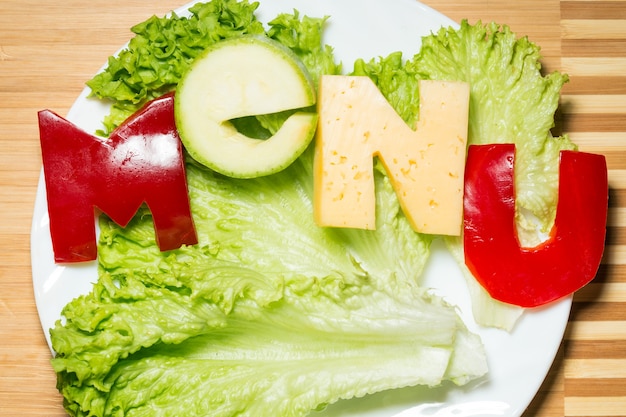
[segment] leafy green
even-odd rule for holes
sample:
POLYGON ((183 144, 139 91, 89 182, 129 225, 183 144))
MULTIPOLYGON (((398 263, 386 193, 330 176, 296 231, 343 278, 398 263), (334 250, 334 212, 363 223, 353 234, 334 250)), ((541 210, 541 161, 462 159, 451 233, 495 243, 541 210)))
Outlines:
POLYGON ((311 214, 312 150, 281 174, 252 180, 232 180, 188 161, 188 183, 200 244, 163 254, 155 244, 152 218, 145 207, 125 229, 102 217, 99 253, 99 279, 92 292, 68 304, 64 310, 65 323, 59 322, 50 333, 57 356, 52 360, 68 410, 74 415, 213 415, 218 416, 303 415, 321 405, 390 388, 417 385, 439 385, 444 379, 463 384, 487 371, 481 341, 466 330, 455 309, 417 285, 417 280, 426 263, 431 237, 412 233, 386 176, 377 170, 379 226, 377 231, 327 229, 316 227, 311 214))
POLYGON ((404 121, 411 127, 415 126, 419 116, 419 80, 423 78, 410 63, 406 63, 401 52, 395 52, 385 57, 383 57, 366 62, 362 58, 356 61, 351 75, 358 76, 367 76, 372 79, 386 99, 404 121))
POLYGON ((259 2, 228 0, 215 0, 207 3, 199 3, 189 8, 190 16, 178 16, 174 13, 167 17, 153 17, 131 28, 135 35, 126 47, 115 56, 111 56, 105 69, 86 83, 91 90, 91 95, 103 99, 112 99, 113 103, 110 115, 104 121, 104 135, 108 134, 135 111, 148 101, 174 89, 176 85, 196 56, 208 46, 223 39, 244 34, 264 34, 263 27, 254 14, 259 2))
MULTIPOLYGON (((303 416, 326 404, 387 389, 415 385, 438 385, 447 380, 462 385, 486 373, 486 358, 480 339, 466 329, 454 308, 418 285, 433 237, 413 233, 381 164, 376 164, 377 231, 325 229, 314 224, 312 213, 313 148, 280 174, 249 180, 236 180, 219 175, 187 159, 187 176, 193 215, 200 244, 164 253, 156 247, 151 212, 144 206, 125 229, 101 216, 98 279, 91 292, 72 301, 63 309, 63 318, 50 333, 56 355, 52 362, 67 411, 74 416, 282 415, 303 416)), ((174 87, 185 67, 202 46, 197 34, 225 26, 216 39, 260 29, 252 13, 257 5, 218 0, 191 8, 191 18, 152 19, 132 29, 138 34, 125 52, 112 59, 106 71, 90 82, 96 96, 114 99, 114 109, 107 122, 110 129, 145 101, 174 87), (152 50, 157 38, 172 43, 156 51, 152 50), (136 63, 119 70, 122 61, 136 63)), ((331 48, 322 43, 323 20, 294 15, 282 14, 269 23, 267 35, 292 48, 314 76, 340 73, 331 48)), ((237 121, 238 125, 261 135, 277 131, 287 114, 281 113, 237 121)))
MULTIPOLYGON (((174 89, 194 59, 208 46, 223 39, 248 34, 265 34, 280 41, 291 48, 307 65, 312 75, 316 76, 322 73, 338 73, 341 67, 333 62, 332 48, 321 44, 321 31, 325 19, 305 17, 301 19, 297 14, 280 16, 270 23, 267 33, 254 14, 259 4, 255 2, 232 0, 213 0, 205 3, 198 3, 189 8, 189 16, 179 16, 174 13, 166 17, 153 17, 131 28, 135 35, 126 47, 109 58, 106 68, 87 82, 91 96, 112 101, 111 113, 103 120, 104 130, 99 133, 105 136, 148 101, 174 89)), ((264 123, 276 122, 275 116, 264 123)))
MULTIPOLYGON (((519 38, 506 26, 477 23, 473 25, 463 20, 459 29, 443 28, 436 33, 423 38, 420 51, 405 63, 399 54, 366 62, 362 60, 355 64, 354 74, 366 75, 377 81, 383 93, 410 125, 414 125, 419 113, 418 79, 462 81, 470 83, 470 102, 468 144, 516 143, 515 183, 518 230, 523 243, 529 247, 537 244, 553 224, 556 209, 559 151, 576 147, 567 137, 553 137, 551 132, 562 86, 569 79, 566 75, 556 72, 546 75, 541 73, 540 48, 525 37, 519 38)), ((508 306, 491 299, 481 287, 476 286, 464 264, 462 238, 446 238, 448 246, 457 259, 466 276, 474 297, 473 307, 476 320, 482 324, 510 329, 521 312, 517 307, 508 306)))
POLYGON ((569 80, 567 76, 556 71, 545 76, 541 73, 540 48, 525 37, 519 38, 506 26, 499 26, 494 23, 484 25, 480 23, 473 25, 463 22, 459 30, 443 29, 435 36, 425 38, 420 52, 414 59, 415 68, 432 79, 453 79, 467 81, 471 86, 469 136, 469 144, 501 143, 516 143, 516 202, 520 217, 526 209, 539 220, 543 232, 548 231, 555 217, 558 181, 558 158, 560 150, 575 149, 575 145, 566 137, 553 137, 551 131, 554 126, 554 116, 559 103, 561 87, 569 80))

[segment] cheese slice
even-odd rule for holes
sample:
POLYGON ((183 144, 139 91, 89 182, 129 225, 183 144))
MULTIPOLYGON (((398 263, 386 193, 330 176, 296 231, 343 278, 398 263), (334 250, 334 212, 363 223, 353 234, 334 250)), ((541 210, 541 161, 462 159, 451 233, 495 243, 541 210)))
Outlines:
POLYGON ((405 215, 415 231, 428 234, 457 235, 461 233, 463 213, 463 186, 467 139, 469 100, 469 84, 460 82, 434 81, 420 81, 420 116, 415 129, 411 129, 397 113, 370 79, 362 76, 327 75, 321 78, 319 86, 318 110, 319 118, 316 142, 314 181, 314 215, 319 226, 375 229, 376 225, 373 157, 379 157, 386 169, 405 215))

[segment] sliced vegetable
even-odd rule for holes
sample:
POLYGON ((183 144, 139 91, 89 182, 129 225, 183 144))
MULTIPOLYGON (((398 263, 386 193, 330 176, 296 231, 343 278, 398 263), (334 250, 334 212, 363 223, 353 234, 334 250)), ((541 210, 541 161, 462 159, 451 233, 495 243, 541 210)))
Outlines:
POLYGON ((515 221, 514 166, 515 144, 495 144, 469 147, 466 169, 464 211, 464 230, 465 262, 476 278, 495 299, 524 307, 536 307, 564 297, 581 288, 593 279, 597 272, 603 254, 608 204, 608 186, 606 161, 602 155, 571 151, 561 151, 559 171, 559 188, 555 222, 547 240, 532 248, 520 246, 515 221))
POLYGON ((169 94, 149 103, 114 131, 108 139, 92 136, 65 119, 49 110, 39 111, 39 126, 52 242, 56 262, 82 262, 96 259, 97 255, 94 214, 96 208, 106 213, 120 225, 125 226, 145 201, 153 213, 156 239, 161 250, 166 251, 197 243, 197 238, 190 210, 182 148, 174 123, 173 95, 169 94))
POLYGON ((248 178, 272 174, 284 169, 304 151, 312 140, 317 124, 317 114, 311 111, 297 111, 289 116, 275 133, 267 139, 251 138, 237 131, 230 119, 296 110, 313 106, 316 101, 315 88, 304 65, 291 50, 270 38, 250 35, 233 38, 216 43, 195 60, 177 87, 175 110, 176 123, 182 140, 189 154, 200 163, 225 175, 238 178, 248 178))

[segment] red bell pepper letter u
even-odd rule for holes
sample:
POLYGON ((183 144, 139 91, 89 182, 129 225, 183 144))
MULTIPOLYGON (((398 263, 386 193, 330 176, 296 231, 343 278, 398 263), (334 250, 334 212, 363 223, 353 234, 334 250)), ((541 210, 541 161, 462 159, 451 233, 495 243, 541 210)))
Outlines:
POLYGON ((173 108, 173 95, 169 94, 150 102, 126 121, 107 138, 100 138, 86 133, 67 120, 48 110, 39 112, 39 126, 52 242, 56 262, 78 262, 96 259, 97 253, 94 218, 95 207, 99 209, 124 228, 144 201, 152 212, 158 245, 162 251, 179 248, 182 244, 197 244, 197 237, 191 214, 181 144, 175 126, 173 108))
POLYGON ((560 156, 558 201, 555 222, 547 240, 535 247, 527 248, 520 246, 515 225, 514 177, 513 173, 515 149, 514 144, 474 145, 469 148, 466 169, 464 207, 464 240, 466 265, 481 284, 495 299, 524 307, 533 307, 545 304, 572 293, 587 284, 596 275, 604 250, 608 204, 608 191, 607 168, 604 156, 582 152, 562 151, 560 156))

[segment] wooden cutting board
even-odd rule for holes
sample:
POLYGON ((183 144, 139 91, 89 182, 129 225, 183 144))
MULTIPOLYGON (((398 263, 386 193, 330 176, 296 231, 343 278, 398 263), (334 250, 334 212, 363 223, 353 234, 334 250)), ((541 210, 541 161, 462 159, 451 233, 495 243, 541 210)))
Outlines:
MULTIPOLYGON (((610 207, 606 257, 596 280, 576 295, 565 338, 546 380, 524 416, 626 416, 626 146, 626 1, 490 0, 426 0, 425 3, 458 21, 462 19, 503 22, 542 46, 544 70, 560 70, 569 74, 572 80, 564 89, 558 129, 569 134, 582 150, 605 154, 609 165, 610 207)), ((36 112, 48 107, 64 115, 82 89, 84 84, 130 36, 129 27, 155 14, 161 15, 184 4, 183 0, 59 0, 1 0, 0 6, 0 416, 64 416, 61 399, 55 388, 55 377, 49 363, 50 353, 38 320, 31 281, 29 235, 36 187, 41 167, 36 112)))

